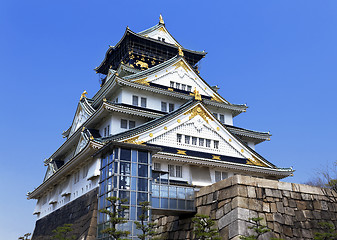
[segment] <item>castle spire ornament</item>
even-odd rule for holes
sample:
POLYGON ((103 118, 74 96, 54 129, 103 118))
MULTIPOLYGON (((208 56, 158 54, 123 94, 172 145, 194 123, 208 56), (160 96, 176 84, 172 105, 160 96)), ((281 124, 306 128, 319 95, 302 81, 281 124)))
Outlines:
POLYGON ((178 48, 178 52, 179 56, 184 56, 184 54, 180 46, 178 48))
POLYGON ((160 13, 159 20, 160 25, 161 24, 165 24, 163 18, 161 14, 160 13))
POLYGON ((88 94, 86 90, 84 90, 84 91, 81 95, 80 101, 81 100, 83 99, 81 98, 86 98, 86 94, 88 94))
POLYGON ((196 90, 196 87, 193 92, 194 93, 190 93, 191 96, 194 96, 194 99, 197 100, 201 101, 202 99, 200 94, 199 91, 196 90))

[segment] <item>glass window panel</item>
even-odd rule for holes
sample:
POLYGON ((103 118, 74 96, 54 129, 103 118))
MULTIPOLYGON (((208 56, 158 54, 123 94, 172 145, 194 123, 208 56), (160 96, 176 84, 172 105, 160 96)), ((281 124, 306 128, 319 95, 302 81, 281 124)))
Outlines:
POLYGON ((120 162, 120 174, 123 175, 130 175, 131 172, 130 171, 131 164, 126 162, 120 162))
POLYGON ((206 140, 206 147, 210 147, 211 143, 211 140, 207 139, 206 140))
POLYGON ((113 164, 109 164, 108 166, 108 170, 107 177, 111 177, 113 174, 113 164))
POLYGON ((111 163, 113 160, 113 154, 112 152, 109 156, 109 162, 107 163, 111 163))
POLYGON ((102 160, 102 167, 105 167, 107 164, 107 159, 105 156, 102 160))
POLYGON ((221 181, 221 172, 217 171, 215 171, 215 180, 216 182, 221 181))
POLYGON ((112 178, 108 178, 110 179, 107 179, 107 191, 111 191, 112 189, 112 178))
POLYGON ((169 199, 169 208, 172 209, 177 209, 177 199, 169 199))
POLYGON ((148 191, 148 179, 140 178, 138 178, 138 191, 148 191))
POLYGON ((127 202, 124 203, 129 203, 130 199, 130 192, 128 191, 121 191, 120 189, 119 194, 119 198, 122 199, 127 199, 127 202))
POLYGON ((152 197, 152 204, 151 204, 153 208, 159 208, 160 206, 160 199, 156 197, 152 197))
POLYGON ((131 190, 132 190, 136 191, 137 189, 137 178, 133 177, 131 179, 131 190))
POLYGON ((121 128, 126 129, 127 129, 127 120, 125 119, 121 119, 121 128))
POLYGON ((204 138, 199 138, 199 146, 204 146, 204 138))
POLYGON ((153 184, 152 187, 152 196, 155 197, 159 197, 160 196, 159 193, 159 185, 155 184, 153 184))
POLYGON ((138 167, 138 176, 143 177, 148 177, 148 165, 139 164, 138 167))
POLYGON ((141 97, 141 107, 142 107, 146 108, 147 106, 147 98, 141 97))
POLYGON ((180 83, 176 83, 176 88, 179 89, 180 89, 180 83))
POLYGON ((160 183, 163 184, 168 184, 168 173, 161 173, 160 179, 160 183))
POLYGON ((197 145, 197 137, 192 137, 192 145, 197 145))
POLYGON ((136 205, 136 192, 133 192, 132 190, 131 195, 131 205, 136 205))
POLYGON ((218 114, 217 113, 213 113, 214 117, 217 118, 218 118, 218 114))
POLYGON ((194 189, 192 188, 186 188, 186 199, 191 200, 195 199, 194 198, 194 189))
POLYGON ((140 151, 138 151, 138 162, 143 163, 148 163, 148 152, 140 151))
POLYGON ((214 140, 214 148, 217 149, 219 148, 219 141, 214 140))
POLYGON ((102 232, 103 228, 103 224, 98 224, 97 229, 97 231, 98 235, 97 233, 98 238, 102 237, 103 236, 102 232))
POLYGON ((224 123, 224 115, 222 114, 218 115, 220 116, 220 122, 223 123, 224 123))
POLYGON ((113 176, 113 187, 116 188, 117 188, 117 176, 113 176))
POLYGON ((121 151, 121 153, 120 160, 129 161, 131 161, 131 151, 130 149, 126 149, 122 148, 121 151))
POLYGON ((106 214, 99 212, 99 216, 98 223, 103 223, 104 221, 104 217, 106 214))
POLYGON ((194 210, 194 201, 188 200, 186 202, 186 209, 190 210, 194 210))
POLYGON ((192 91, 192 87, 188 85, 187 86, 187 91, 191 92, 192 91))
POLYGON ((228 178, 228 173, 226 172, 222 172, 222 179, 224 179, 228 178))
POLYGON ((159 170, 157 171, 161 170, 161 163, 159 163, 155 162, 154 165, 154 170, 159 170))
POLYGON ((186 90, 186 84, 182 84, 182 90, 186 90))
POLYGON ((136 220, 136 207, 132 206, 130 208, 130 220, 136 220))
POLYGON ((148 193, 146 193, 138 192, 137 197, 137 204, 139 205, 141 202, 148 201, 148 193))
POLYGON ((130 119, 129 124, 129 129, 130 129, 134 128, 136 124, 135 121, 131 121, 130 119))
POLYGON ((100 195, 101 195, 105 193, 105 186, 106 182, 104 181, 100 183, 100 195))
POLYGON ((101 169, 101 173, 100 178, 101 181, 105 180, 106 176, 106 168, 105 167, 101 169))
POLYGON ((170 81, 170 87, 173 88, 174 88, 174 84, 176 84, 172 81, 170 81))
POLYGON ((132 150, 132 162, 137 162, 137 150, 132 150))
POLYGON ((115 155, 115 159, 118 159, 119 157, 119 148, 118 148, 114 150, 115 155))
POLYGON ((138 176, 137 173, 137 163, 132 163, 132 176, 138 176))
POLYGON ((185 188, 181 187, 177 187, 178 198, 181 199, 185 199, 185 188))
POLYGON ((167 103, 162 101, 161 104, 161 111, 166 112, 167 112, 167 103))
POLYGON ((163 197, 168 197, 168 186, 165 186, 161 185, 160 188, 160 196, 163 197))
POLYGON ((168 209, 168 198, 161 198, 160 200, 161 204, 161 208, 162 208, 168 209))
POLYGON ((176 177, 181 178, 182 178, 182 166, 176 166, 176 177))
POLYGON ((182 135, 181 134, 177 134, 177 142, 180 143, 181 143, 182 135))
POLYGON ((174 186, 170 186, 169 189, 169 197, 172 198, 177 198, 177 194, 176 187, 174 186))
POLYGON ((118 162, 114 162, 113 164, 114 166, 113 170, 115 174, 118 174, 118 162))
POLYGON ((138 96, 134 95, 132 97, 132 105, 137 106, 138 106, 138 96))
POLYGON ((120 176, 119 183, 119 189, 130 189, 130 180, 131 180, 129 176, 120 176))
POLYGON ((175 166, 173 165, 168 165, 169 176, 171 177, 175 177, 175 166))
POLYGON ((185 200, 179 199, 178 200, 178 209, 186 209, 185 204, 185 200))
POLYGON ((99 205, 100 209, 106 208, 105 207, 105 196, 101 196, 99 199, 99 205))
POLYGON ((154 183, 159 183, 160 179, 160 173, 156 172, 153 172, 153 179, 154 183))
POLYGON ((185 144, 190 144, 190 138, 192 137, 185 135, 185 144))
POLYGON ((175 111, 174 110, 174 104, 173 103, 169 103, 169 112, 175 111))

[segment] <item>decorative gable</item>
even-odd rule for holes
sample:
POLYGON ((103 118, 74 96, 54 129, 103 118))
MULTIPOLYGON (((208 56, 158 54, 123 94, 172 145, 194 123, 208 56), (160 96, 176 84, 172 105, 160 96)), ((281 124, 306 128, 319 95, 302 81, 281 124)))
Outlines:
POLYGON ((161 25, 160 27, 156 29, 151 32, 147 33, 145 36, 158 40, 164 42, 176 45, 176 46, 180 46, 180 45, 171 35, 167 30, 164 25, 161 25))
POLYGON ((73 121, 69 135, 70 136, 90 117, 95 110, 94 110, 88 102, 85 96, 83 97, 82 97, 78 105, 75 116, 73 120, 73 121))
POLYGON ((151 71, 151 73, 147 74, 145 78, 141 77, 132 79, 134 81, 139 83, 146 84, 152 83, 161 85, 172 89, 172 90, 176 89, 188 91, 192 92, 196 89, 201 95, 207 96, 212 98, 213 100, 221 102, 226 102, 226 100, 222 99, 220 95, 219 95, 191 68, 184 58, 180 57, 176 61, 172 61, 172 63, 165 67, 159 68, 155 71, 151 71))

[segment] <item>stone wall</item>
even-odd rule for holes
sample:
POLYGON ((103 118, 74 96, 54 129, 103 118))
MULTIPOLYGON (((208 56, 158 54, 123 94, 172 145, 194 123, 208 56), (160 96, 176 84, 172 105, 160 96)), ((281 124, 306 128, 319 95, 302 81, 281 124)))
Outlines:
POLYGON ((73 201, 63 207, 44 217, 38 220, 36 224, 32 238, 32 240, 50 240, 53 235, 52 230, 56 229, 59 226, 70 223, 73 224, 71 235, 75 235, 76 239, 83 240, 92 240, 96 239, 97 213, 97 196, 98 188, 93 190, 73 201))
POLYGON ((186 214, 186 213, 179 216, 152 215, 153 222, 156 223, 156 227, 155 231, 160 234, 155 236, 159 238, 157 239, 192 239, 192 233, 193 227, 192 222, 192 218, 195 214, 186 214))
POLYGON ((286 239, 313 239, 314 233, 320 231, 318 223, 324 221, 333 223, 337 228, 337 205, 336 200, 337 194, 332 191, 301 184, 296 184, 236 175, 235 176, 209 186, 201 188, 196 197, 197 212, 203 214, 209 215, 212 219, 215 219, 222 239, 239 239, 239 235, 248 235, 252 230, 247 229, 251 224, 248 218, 258 217, 262 217, 264 223, 273 231, 264 235, 263 239, 270 239, 270 237, 274 237, 286 239))

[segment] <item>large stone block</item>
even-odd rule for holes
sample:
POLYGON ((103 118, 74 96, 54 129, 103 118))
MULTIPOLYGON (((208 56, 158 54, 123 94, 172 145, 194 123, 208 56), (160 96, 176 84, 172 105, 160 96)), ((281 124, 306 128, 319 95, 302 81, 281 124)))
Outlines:
POLYGON ((248 197, 251 198, 256 198, 256 194, 255 187, 251 186, 247 186, 248 197))
POLYGON ((240 197, 236 197, 232 200, 231 205, 232 209, 239 207, 242 208, 248 208, 246 209, 250 208, 248 206, 248 198, 240 197))
POLYGON ((281 190, 292 191, 292 187, 291 183, 285 182, 278 182, 278 189, 281 190))
POLYGON ((262 210, 262 201, 260 201, 256 199, 248 199, 248 203, 249 209, 256 211, 257 211, 261 212, 262 210))

